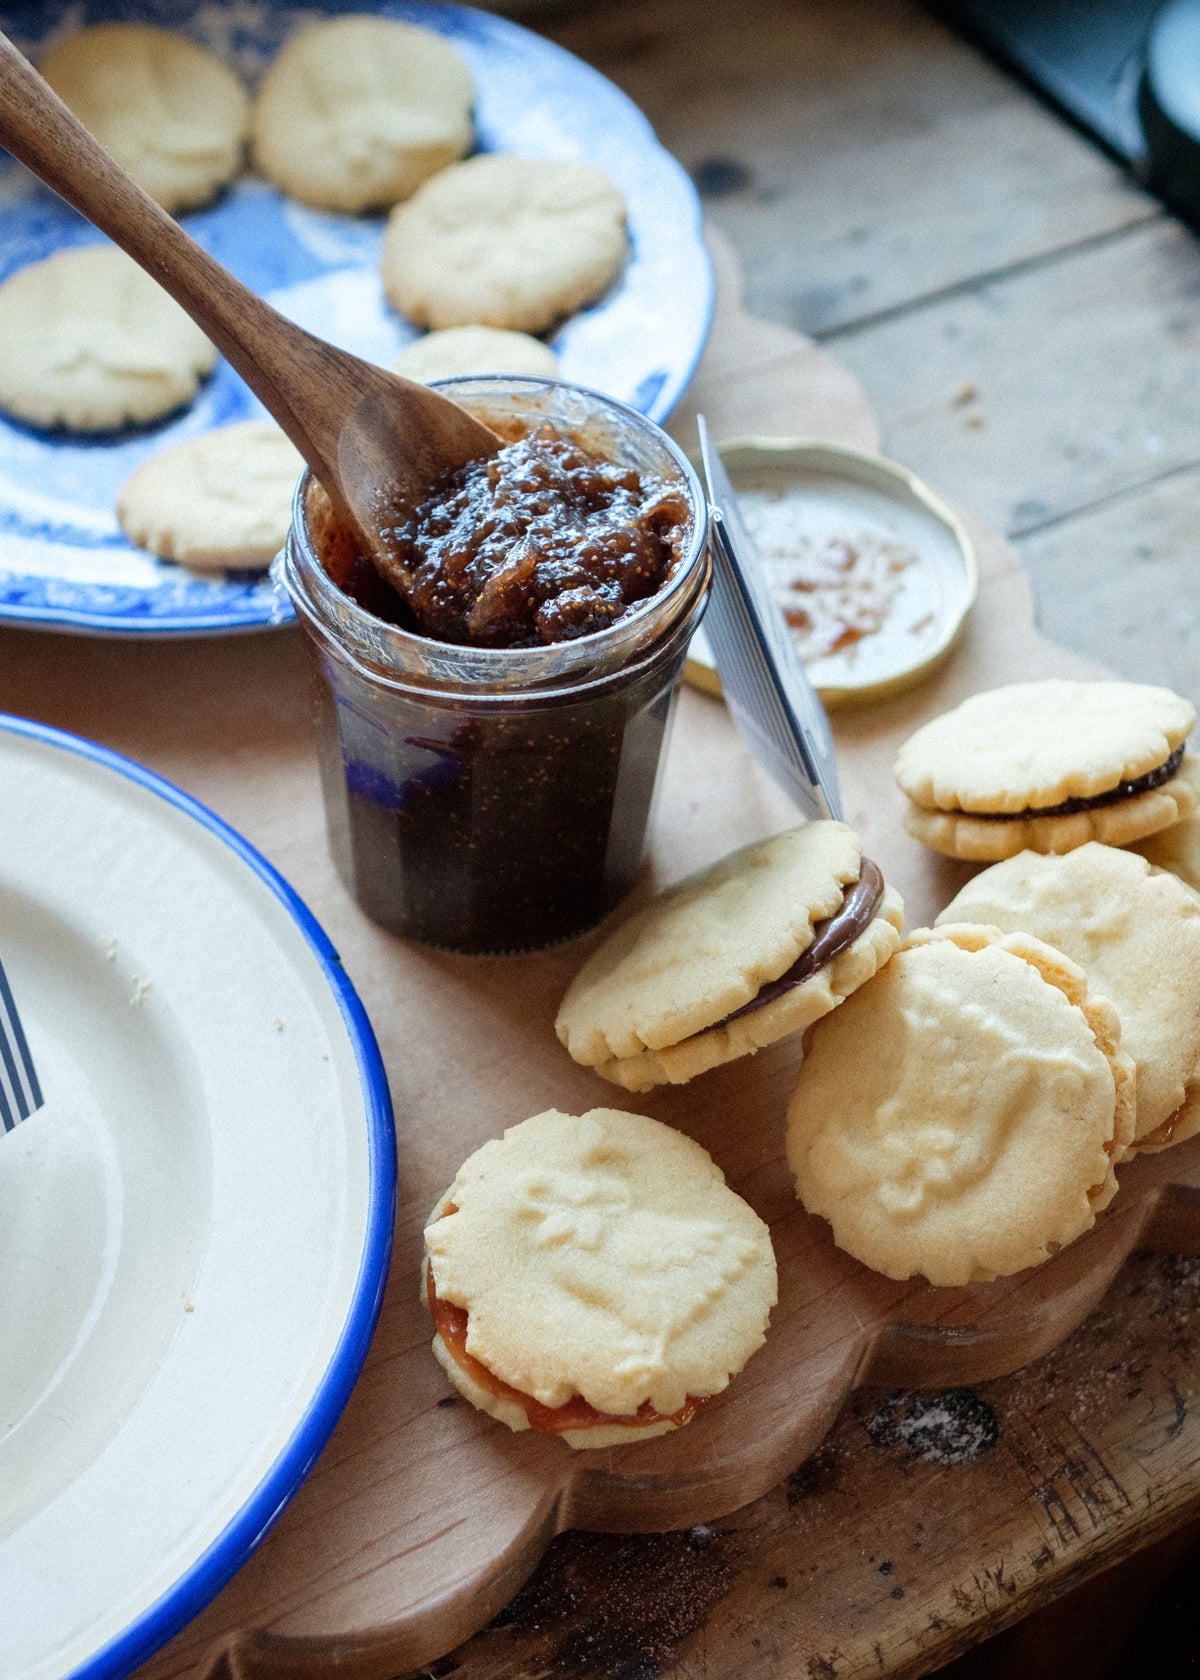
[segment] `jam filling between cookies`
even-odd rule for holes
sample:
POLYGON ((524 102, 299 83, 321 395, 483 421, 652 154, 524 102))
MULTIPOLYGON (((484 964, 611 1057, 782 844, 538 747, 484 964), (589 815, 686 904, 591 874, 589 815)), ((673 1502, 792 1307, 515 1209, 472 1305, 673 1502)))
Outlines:
MULTIPOLYGON (((548 1407, 499 1378, 465 1349, 470 1314, 466 1309, 442 1300, 437 1294, 432 1267, 426 1266, 427 1300, 437 1333, 455 1361, 468 1377, 499 1399, 515 1403, 523 1409, 532 1429, 544 1434, 560 1434, 570 1431, 613 1425, 634 1429, 665 1421, 679 1427, 691 1420, 710 1397, 688 1397, 681 1408, 670 1414, 662 1414, 645 1401, 634 1414, 611 1414, 598 1410, 577 1393, 559 1407, 548 1407)), ((446 1209, 443 1218, 458 1210, 451 1204, 446 1209)))
POLYGON ((1113 788, 1093 796, 1072 798, 1055 805, 1043 807, 1031 807, 1016 813, 971 812, 967 814, 989 821, 1017 821, 1031 818, 1065 816, 1110 805, 1157 789, 1177 774, 1184 754, 1184 744, 1180 743, 1164 763, 1136 779, 1119 781, 1113 788))
POLYGON ((884 890, 884 880, 881 872, 871 859, 863 857, 861 861, 859 878, 844 888, 842 907, 832 916, 814 924, 812 942, 788 970, 774 981, 767 982, 749 1002, 714 1023, 715 1027, 723 1026, 762 1007, 803 983, 851 945, 865 930, 874 916, 884 890))

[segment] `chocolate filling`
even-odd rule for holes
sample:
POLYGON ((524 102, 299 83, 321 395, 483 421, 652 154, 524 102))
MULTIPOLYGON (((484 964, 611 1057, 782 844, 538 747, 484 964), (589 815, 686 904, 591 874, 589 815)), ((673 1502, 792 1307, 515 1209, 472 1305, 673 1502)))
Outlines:
POLYGON ((884 891, 884 880, 879 868, 865 856, 861 861, 859 878, 845 888, 841 908, 832 916, 813 925, 813 941, 784 974, 775 980, 765 983, 751 1000, 713 1025, 722 1026, 764 1006, 805 981, 843 951, 859 937, 872 919, 884 891))
POLYGON ((1056 805, 1045 807, 1032 807, 1016 813, 965 813, 985 820, 1000 821, 1024 820, 1028 818, 1064 816, 1113 804, 1155 789, 1171 779, 1178 771, 1184 752, 1184 744, 1180 744, 1163 764, 1134 780, 1123 780, 1110 789, 1094 796, 1070 798, 1056 805))

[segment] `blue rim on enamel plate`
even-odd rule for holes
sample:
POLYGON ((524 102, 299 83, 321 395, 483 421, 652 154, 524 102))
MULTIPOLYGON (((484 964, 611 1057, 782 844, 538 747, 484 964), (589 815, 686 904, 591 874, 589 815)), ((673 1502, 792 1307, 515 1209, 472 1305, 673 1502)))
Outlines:
MULTIPOLYGON (((660 146, 646 117, 611 82, 569 53, 509 19, 463 6, 418 0, 319 0, 300 8, 245 0, 0 0, 0 28, 35 61, 51 42, 87 23, 128 19, 180 29, 217 51, 252 83, 296 25, 315 16, 365 10, 429 26, 445 35, 465 58, 475 80, 477 145, 481 150, 584 159, 610 172, 628 205, 631 248, 627 266, 608 294, 551 335, 563 378, 605 391, 661 423, 681 397, 703 349, 712 312, 713 284, 697 195, 685 171, 660 146)), ((226 363, 221 363, 192 406, 160 425, 106 441, 48 438, 0 417, 0 621, 84 632, 154 635, 222 633, 263 628, 293 616, 264 573, 201 576, 132 548, 118 528, 113 506, 124 477, 147 457, 211 427, 263 414, 262 408, 226 363)), ((183 225, 236 275, 300 325, 387 367, 416 332, 386 304, 378 272, 384 219, 326 214, 292 203, 254 176, 246 176, 209 209, 182 216, 183 225)), ((0 150, 0 279, 59 248, 99 240, 94 229, 0 150)))
POLYGON ((189 796, 116 753, 39 724, 0 715, 0 943, 44 1089, 45 1106, 0 1139, 0 1665, 5 1680, 115 1680, 130 1673, 204 1607, 254 1551, 306 1476, 342 1413, 369 1349, 389 1268, 396 1192, 395 1139, 385 1070, 366 1014, 327 937, 292 889, 245 840, 189 796))

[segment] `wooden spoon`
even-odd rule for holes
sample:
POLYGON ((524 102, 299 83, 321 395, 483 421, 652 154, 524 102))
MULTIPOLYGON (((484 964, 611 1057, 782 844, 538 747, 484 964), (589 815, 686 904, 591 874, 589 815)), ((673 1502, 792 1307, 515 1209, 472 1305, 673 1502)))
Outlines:
POLYGON ((389 549, 387 534, 399 510, 418 501, 442 472, 498 450, 496 434, 452 401, 422 385, 387 372, 329 344, 288 321, 217 263, 115 163, 4 35, 0 33, 0 143, 128 253, 201 326, 294 443, 343 516, 353 523, 376 567, 403 592, 409 575, 389 549))

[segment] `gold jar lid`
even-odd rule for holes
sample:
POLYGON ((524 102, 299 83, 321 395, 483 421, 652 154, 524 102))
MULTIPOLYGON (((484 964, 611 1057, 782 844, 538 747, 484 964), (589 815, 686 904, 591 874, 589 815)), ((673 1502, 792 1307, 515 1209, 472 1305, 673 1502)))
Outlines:
MULTIPOLYGON (((757 437, 722 444, 719 451, 773 592, 798 639, 809 675, 826 705, 879 698, 920 679, 946 657, 978 592, 976 562, 970 539, 954 512, 910 471, 880 456, 816 440, 757 437)), ((696 686, 719 696, 720 681, 701 625, 689 648, 686 675, 696 686)))

